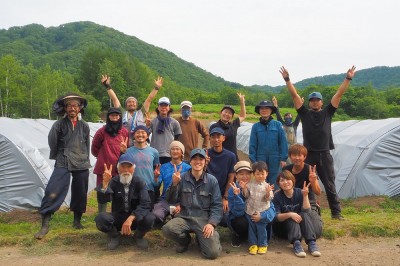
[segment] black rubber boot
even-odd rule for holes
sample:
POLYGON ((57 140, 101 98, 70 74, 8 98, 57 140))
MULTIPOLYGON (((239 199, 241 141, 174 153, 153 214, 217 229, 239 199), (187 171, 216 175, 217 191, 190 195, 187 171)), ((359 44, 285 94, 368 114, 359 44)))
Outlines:
POLYGON ((109 241, 107 245, 107 248, 111 250, 115 250, 119 245, 120 241, 120 236, 121 236, 116 227, 114 226, 111 231, 108 232, 109 241))
POLYGON ((48 233, 49 229, 49 223, 51 219, 51 214, 43 214, 42 217, 42 225, 40 231, 35 234, 34 236, 35 238, 40 240, 48 233))
POLYGON ((81 224, 81 220, 82 214, 83 213, 79 212, 74 211, 74 216, 73 227, 76 229, 81 230, 79 229, 84 229, 83 225, 81 224))
POLYGON ((102 203, 98 203, 98 213, 106 212, 107 207, 107 203, 103 203, 102 205, 102 203))
POLYGON ((136 230, 134 234, 134 238, 138 247, 143 250, 147 250, 148 248, 148 241, 145 239, 144 238, 145 232, 138 230, 136 230))

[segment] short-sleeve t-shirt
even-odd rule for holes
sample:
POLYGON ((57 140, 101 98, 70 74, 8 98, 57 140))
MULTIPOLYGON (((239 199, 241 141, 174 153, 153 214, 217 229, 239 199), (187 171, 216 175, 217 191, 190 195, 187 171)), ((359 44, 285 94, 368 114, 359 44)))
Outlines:
POLYGON ((337 109, 330 103, 320 111, 316 112, 317 111, 308 110, 304 105, 300 107, 297 111, 300 117, 302 123, 303 139, 303 143, 308 151, 328 151, 334 149, 334 146, 331 132, 331 128, 332 118, 337 109))

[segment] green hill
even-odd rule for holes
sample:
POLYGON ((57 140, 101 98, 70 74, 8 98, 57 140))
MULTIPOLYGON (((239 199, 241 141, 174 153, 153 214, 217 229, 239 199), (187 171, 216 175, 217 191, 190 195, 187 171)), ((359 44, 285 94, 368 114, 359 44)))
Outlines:
MULTIPOLYGON (((365 69, 357 71, 356 78, 352 82, 352 86, 370 86, 377 89, 385 89, 393 87, 400 87, 400 66, 395 67, 379 66, 374 68, 365 69)), ((309 78, 296 83, 295 84, 297 88, 305 88, 311 85, 319 84, 327 86, 333 86, 341 83, 345 77, 345 73, 334 75, 327 75, 319 77, 309 78)))
POLYGON ((80 66, 81 60, 86 51, 92 47, 110 49, 119 52, 123 52, 136 58, 162 76, 167 77, 184 87, 196 88, 210 91, 228 86, 233 88, 244 87, 238 83, 228 82, 221 78, 213 75, 189 62, 184 61, 172 53, 166 50, 144 42, 135 37, 126 35, 109 27, 101 26, 91 22, 75 22, 53 27, 46 28, 37 24, 33 24, 21 27, 13 27, 7 30, 0 30, 0 57, 9 54, 14 56, 26 64, 31 63, 36 67, 48 63, 53 69, 65 69, 70 73, 75 74, 80 66))
MULTIPOLYGON (((193 88, 205 91, 218 91, 225 87, 238 88, 244 88, 241 84, 227 81, 208 72, 166 50, 147 43, 133 36, 129 36, 116 30, 90 22, 74 22, 58 26, 45 28, 41 25, 33 24, 20 27, 13 27, 7 30, 0 30, 0 57, 9 54, 14 56, 25 64, 31 63, 36 67, 48 64, 54 69, 65 70, 73 75, 78 72, 83 57, 89 48, 102 48, 124 53, 137 59, 162 76, 170 79, 182 87, 193 88)), ((376 67, 358 71, 357 78, 351 83, 356 86, 366 86, 370 85, 378 89, 400 86, 400 67, 376 67)), ((308 78, 295 84, 299 88, 304 88, 312 84, 316 84, 328 86, 341 84, 344 74, 308 78)), ((245 89, 254 92, 279 92, 283 86, 254 85, 245 89)))

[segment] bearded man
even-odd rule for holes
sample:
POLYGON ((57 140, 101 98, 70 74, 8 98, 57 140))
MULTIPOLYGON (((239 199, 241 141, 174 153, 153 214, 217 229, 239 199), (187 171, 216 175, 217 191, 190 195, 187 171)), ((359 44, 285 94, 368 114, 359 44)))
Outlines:
POLYGON ((133 236, 139 249, 148 249, 148 243, 144 236, 151 228, 156 217, 151 213, 151 201, 147 190, 145 181, 140 177, 134 174, 136 166, 133 161, 133 157, 127 154, 123 154, 119 159, 117 167, 119 175, 112 177, 112 165, 108 166, 104 165, 103 183, 95 189, 109 197, 103 197, 107 201, 111 201, 111 213, 104 212, 100 213, 95 219, 96 225, 99 230, 108 234, 109 240, 107 247, 112 250, 116 249, 119 245, 121 235, 130 236, 133 228, 135 232, 133 236))

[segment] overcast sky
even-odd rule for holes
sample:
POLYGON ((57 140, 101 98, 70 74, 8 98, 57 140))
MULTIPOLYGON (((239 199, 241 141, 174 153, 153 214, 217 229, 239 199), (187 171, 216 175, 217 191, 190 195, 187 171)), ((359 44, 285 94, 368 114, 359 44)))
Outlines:
POLYGON ((307 78, 329 74, 345 73, 354 63, 358 70, 378 66, 400 66, 400 14, 400 1, 396 0, 213 0, 80 0, 3 0, 1 6, 0 29, 7 29, 11 27, 37 23, 47 27, 78 21, 90 21, 110 27, 154 45, 168 50, 185 60, 229 81, 238 82, 245 85, 283 85, 284 83, 278 71, 283 64, 289 71, 293 82, 307 78))

